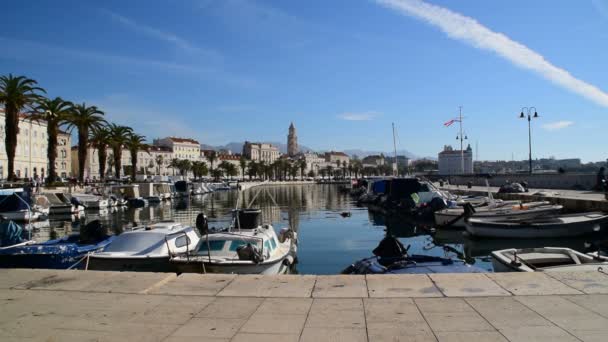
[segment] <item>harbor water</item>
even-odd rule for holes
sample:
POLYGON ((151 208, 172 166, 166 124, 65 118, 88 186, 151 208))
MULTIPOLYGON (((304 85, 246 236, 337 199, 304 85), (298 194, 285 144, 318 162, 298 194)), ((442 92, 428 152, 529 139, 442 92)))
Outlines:
POLYGON ((137 209, 127 208, 87 211, 83 218, 54 218, 34 223, 33 237, 40 242, 77 231, 82 224, 98 219, 117 234, 132 227, 164 220, 173 220, 193 226, 198 213, 204 213, 209 217, 209 227, 227 227, 231 222, 231 212, 236 206, 260 208, 262 212, 262 220, 273 225, 276 230, 289 226, 297 231, 299 241, 296 272, 303 274, 337 274, 355 261, 372 255, 372 251, 387 233, 399 238, 406 247, 410 246, 409 253, 465 259, 476 266, 491 271, 492 267, 489 255, 492 250, 544 246, 569 247, 583 252, 595 243, 606 238, 602 236, 591 236, 580 238, 538 240, 489 240, 473 239, 458 231, 434 230, 432 222, 404 217, 389 217, 360 206, 347 194, 339 192, 336 185, 307 184, 303 185, 277 185, 257 187, 242 192, 232 191, 222 191, 186 199, 181 199, 137 209))

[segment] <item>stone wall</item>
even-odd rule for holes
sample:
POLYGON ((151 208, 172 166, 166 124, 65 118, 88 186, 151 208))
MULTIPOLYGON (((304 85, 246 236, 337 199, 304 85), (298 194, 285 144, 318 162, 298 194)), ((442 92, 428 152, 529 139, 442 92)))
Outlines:
POLYGON ((564 174, 535 174, 531 175, 527 174, 494 175, 489 178, 474 175, 468 176, 443 176, 437 177, 445 180, 448 179, 450 184, 465 185, 470 181, 476 186, 485 186, 485 180, 487 179, 490 185, 499 187, 507 182, 516 182, 520 183, 526 181, 530 188, 564 189, 590 190, 595 186, 596 180, 596 175, 588 173, 568 173, 564 174))

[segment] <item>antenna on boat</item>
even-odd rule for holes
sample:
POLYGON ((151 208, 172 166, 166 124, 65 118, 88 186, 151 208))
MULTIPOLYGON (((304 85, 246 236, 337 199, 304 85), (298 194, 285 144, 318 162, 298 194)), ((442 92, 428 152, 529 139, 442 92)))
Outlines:
POLYGON ((395 126, 393 122, 392 125, 393 140, 394 150, 394 155, 393 172, 393 176, 398 176, 398 171, 397 152, 396 148, 395 131, 395 126))

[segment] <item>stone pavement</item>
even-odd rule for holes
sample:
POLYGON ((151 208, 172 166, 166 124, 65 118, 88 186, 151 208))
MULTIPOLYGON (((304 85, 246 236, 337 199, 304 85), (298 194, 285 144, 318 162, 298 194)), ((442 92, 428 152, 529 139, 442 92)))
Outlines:
POLYGON ((606 341, 608 334, 608 274, 602 272, 461 274, 338 276, 305 276, 295 275, 273 276, 171 274, 76 271, 28 270, 0 270, 0 341, 315 341, 606 341))

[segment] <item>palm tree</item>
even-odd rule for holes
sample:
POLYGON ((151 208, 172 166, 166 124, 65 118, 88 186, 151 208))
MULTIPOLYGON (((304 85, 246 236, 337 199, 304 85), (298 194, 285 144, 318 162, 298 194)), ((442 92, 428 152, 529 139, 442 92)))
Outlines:
POLYGON ((47 155, 49 163, 48 172, 48 178, 49 182, 54 182, 56 179, 56 172, 55 161, 57 157, 57 140, 59 127, 69 116, 73 106, 72 102, 65 101, 58 97, 52 100, 45 98, 41 98, 34 114, 30 118, 37 121, 42 120, 47 121, 47 134, 48 138, 47 155))
POLYGON ((173 176, 175 176, 175 169, 178 168, 179 168, 180 162, 181 161, 177 158, 173 158, 170 163, 169 166, 172 168, 173 172, 173 176))
POLYGON ((19 115, 22 111, 32 109, 41 98, 37 92, 45 93, 44 89, 37 86, 37 82, 24 76, 19 76, 15 77, 11 74, 0 77, 0 104, 4 104, 5 110, 5 145, 8 161, 8 180, 15 180, 14 167, 14 161, 17 143, 17 136, 19 132, 19 115))
POLYGON ((241 155, 239 162, 241 170, 242 170, 242 179, 244 182, 245 174, 245 170, 247 166, 248 163, 247 160, 244 155, 241 155))
POLYGON ((145 136, 140 135, 135 133, 130 133, 125 143, 125 146, 129 152, 131 157, 131 166, 132 164, 131 173, 131 177, 133 182, 136 178, 138 160, 137 155, 140 150, 146 151, 149 155, 149 148, 147 144, 145 144, 145 136))
POLYGON ((91 144, 98 152, 99 174, 102 181, 105 179, 106 171, 106 166, 108 158, 107 153, 107 149, 109 145, 110 139, 110 134, 109 129, 105 126, 101 126, 103 127, 96 128, 92 130, 89 138, 91 144))
POLYGON ((345 180, 346 176, 347 164, 348 164, 346 160, 345 160, 343 161, 342 162, 342 172, 343 170, 342 175, 345 180))
POLYGON ((217 155, 215 151, 211 151, 207 157, 210 163, 210 169, 212 173, 214 169, 214 161, 217 160, 217 155))
POLYGON ((108 127, 110 134, 109 133, 110 140, 109 138, 110 143, 109 144, 113 151, 114 163, 115 175, 116 179, 120 179, 120 175, 122 167, 122 152, 123 148, 126 144, 130 136, 133 132, 132 128, 125 126, 118 125, 112 122, 108 127))
POLYGON ((187 176, 188 171, 190 171, 192 167, 192 164, 190 160, 186 159, 182 160, 180 160, 179 163, 178 169, 179 169, 182 176, 187 176))
POLYGON ((301 179, 302 181, 304 178, 304 173, 307 166, 306 160, 305 159, 301 159, 298 163, 298 168, 299 166, 301 179))
POLYGON ((192 169, 194 176, 195 180, 196 179, 208 174, 209 171, 205 162, 199 161, 196 161, 192 162, 192 169))
POLYGON ((157 155, 155 158, 155 162, 157 167, 157 171, 158 175, 161 175, 161 167, 163 164, 164 159, 162 155, 157 155))
POLYGON ((94 129, 99 128, 106 123, 103 117, 104 113, 95 106, 88 106, 84 103, 77 105, 75 105, 71 113, 67 119, 68 129, 75 128, 78 130, 78 151, 79 181, 83 182, 89 142, 89 132, 94 129))

